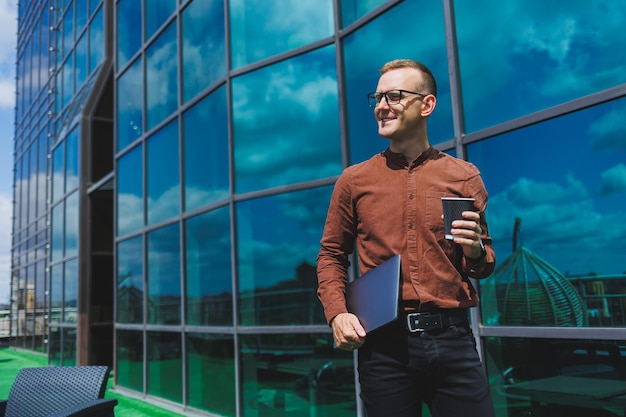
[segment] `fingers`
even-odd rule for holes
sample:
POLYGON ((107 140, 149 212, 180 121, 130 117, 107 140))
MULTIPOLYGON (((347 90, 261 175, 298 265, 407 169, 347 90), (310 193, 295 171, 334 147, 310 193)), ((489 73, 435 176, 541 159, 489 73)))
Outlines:
POLYGON ((351 351, 362 346, 365 341, 365 337, 366 333, 358 319, 354 314, 348 313, 343 313, 338 315, 332 320, 331 325, 336 345, 340 349, 351 351))

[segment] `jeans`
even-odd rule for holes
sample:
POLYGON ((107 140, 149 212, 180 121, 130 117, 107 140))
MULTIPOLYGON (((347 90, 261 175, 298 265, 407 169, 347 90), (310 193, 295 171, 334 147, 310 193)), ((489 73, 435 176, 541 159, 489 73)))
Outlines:
POLYGON ((365 344, 359 349, 358 358, 359 379, 361 388, 361 397, 364 402, 368 417, 422 417, 422 402, 427 404, 433 417, 495 417, 486 374, 476 350, 474 337, 468 324, 453 325, 447 328, 426 332, 411 333, 402 325, 401 320, 368 334, 365 344))

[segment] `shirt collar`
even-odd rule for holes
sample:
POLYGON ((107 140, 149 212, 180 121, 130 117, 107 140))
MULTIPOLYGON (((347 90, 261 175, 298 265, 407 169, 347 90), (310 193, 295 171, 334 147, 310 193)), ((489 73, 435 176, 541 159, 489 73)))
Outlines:
MULTIPOLYGON (((383 155, 387 160, 390 167, 395 169, 408 167, 409 165, 404 155, 399 153, 395 153, 388 148, 383 152, 383 155)), ((411 168, 418 166, 430 159, 434 159, 438 153, 436 149, 431 146, 429 148, 416 157, 414 161, 410 164, 411 168)))

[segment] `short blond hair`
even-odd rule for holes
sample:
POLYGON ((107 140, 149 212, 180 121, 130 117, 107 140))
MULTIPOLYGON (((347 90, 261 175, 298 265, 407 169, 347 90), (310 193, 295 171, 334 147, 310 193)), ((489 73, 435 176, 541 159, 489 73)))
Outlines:
POLYGON ((391 70, 403 68, 412 68, 418 70, 422 74, 424 83, 425 93, 431 94, 436 97, 437 95, 437 87, 435 79, 432 73, 428 67, 420 62, 410 59, 395 59, 384 64, 379 71, 381 75, 391 70))

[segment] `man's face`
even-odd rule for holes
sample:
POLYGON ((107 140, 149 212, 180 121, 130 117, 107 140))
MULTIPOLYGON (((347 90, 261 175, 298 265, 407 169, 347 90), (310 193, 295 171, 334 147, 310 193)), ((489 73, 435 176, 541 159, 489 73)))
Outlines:
MULTIPOLYGON (((396 140, 401 140, 405 138, 413 137, 417 134, 419 126, 426 121, 422 113, 422 96, 416 94, 402 93, 402 98, 398 104, 389 104, 385 98, 382 98, 373 111, 378 124, 378 132, 380 136, 396 140)), ((387 92, 391 90, 403 90, 422 93, 429 93, 423 90, 422 74, 417 70, 412 68, 400 68, 388 71, 380 76, 376 91, 379 92, 387 92)))

